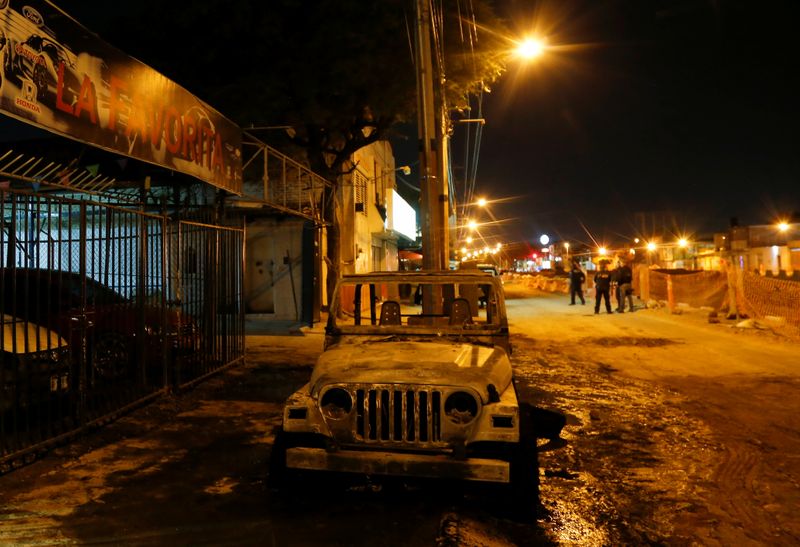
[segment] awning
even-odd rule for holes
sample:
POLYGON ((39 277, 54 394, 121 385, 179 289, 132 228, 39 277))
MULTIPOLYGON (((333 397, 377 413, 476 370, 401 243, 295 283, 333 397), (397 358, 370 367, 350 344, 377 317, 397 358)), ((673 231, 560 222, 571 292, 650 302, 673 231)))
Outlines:
POLYGON ((398 253, 400 259, 415 260, 422 260, 423 255, 417 252, 409 250, 400 250, 398 253))

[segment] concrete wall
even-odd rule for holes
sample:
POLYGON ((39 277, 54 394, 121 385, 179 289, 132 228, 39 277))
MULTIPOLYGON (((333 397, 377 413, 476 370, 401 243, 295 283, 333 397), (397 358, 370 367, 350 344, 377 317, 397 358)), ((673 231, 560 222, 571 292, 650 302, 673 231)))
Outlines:
POLYGON ((347 182, 341 185, 342 192, 341 199, 343 209, 342 236, 343 273, 360 273, 397 270, 398 266, 396 236, 385 229, 385 220, 381 216, 378 205, 384 207, 387 215, 391 215, 391 191, 395 186, 395 163, 390 143, 386 141, 379 141, 356 152, 352 160, 358 165, 347 182), (360 180, 366 187, 366 198, 361 211, 355 210, 355 189, 360 180))
POLYGON ((297 320, 301 314, 302 266, 302 246, 303 220, 291 218, 285 219, 260 219, 249 222, 247 228, 245 272, 245 308, 247 314, 269 314, 273 319, 286 320, 297 320))

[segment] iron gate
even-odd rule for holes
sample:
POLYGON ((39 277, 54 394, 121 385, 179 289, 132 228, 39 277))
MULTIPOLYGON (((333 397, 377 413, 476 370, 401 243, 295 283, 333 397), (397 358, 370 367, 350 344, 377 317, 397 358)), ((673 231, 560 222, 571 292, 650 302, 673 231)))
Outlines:
POLYGON ((241 308, 243 276, 243 229, 172 220, 168 217, 107 204, 35 194, 1 191, 0 270, 0 306, 2 313, 3 335, 0 345, 0 468, 93 425, 107 420, 174 387, 185 386, 244 358, 244 317, 241 308))

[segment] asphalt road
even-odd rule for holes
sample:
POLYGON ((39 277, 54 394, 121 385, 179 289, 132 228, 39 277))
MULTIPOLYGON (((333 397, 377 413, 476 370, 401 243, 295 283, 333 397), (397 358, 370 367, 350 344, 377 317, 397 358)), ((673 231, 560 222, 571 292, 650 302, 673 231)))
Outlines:
POLYGON ((525 545, 570 544, 595 545, 652 543, 720 545, 747 544, 791 544, 800 542, 800 521, 793 514, 800 501, 800 413, 797 344, 763 331, 747 331, 705 323, 705 314, 695 309, 676 317, 661 310, 640 310, 632 314, 595 316, 589 306, 567 306, 567 297, 527 293, 508 284, 514 356, 522 398, 542 410, 563 413, 568 421, 558 439, 539 439, 539 518, 520 520, 501 513, 481 491, 455 484, 351 481, 345 484, 299 484, 289 492, 272 490, 267 477, 269 454, 283 399, 306 380, 323 341, 320 328, 298 336, 248 336, 248 364, 228 371, 181 396, 160 400, 26 467, 0 477, 0 544, 44 545, 75 544, 174 545, 525 545))

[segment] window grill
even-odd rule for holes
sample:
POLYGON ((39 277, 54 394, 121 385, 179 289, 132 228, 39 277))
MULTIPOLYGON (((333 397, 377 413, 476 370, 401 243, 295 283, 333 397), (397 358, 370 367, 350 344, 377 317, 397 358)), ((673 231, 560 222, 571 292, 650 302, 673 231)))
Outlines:
POLYGON ((355 211, 366 215, 367 209, 366 205, 368 192, 367 193, 368 178, 360 172, 356 171, 353 174, 354 195, 355 207, 355 211))

